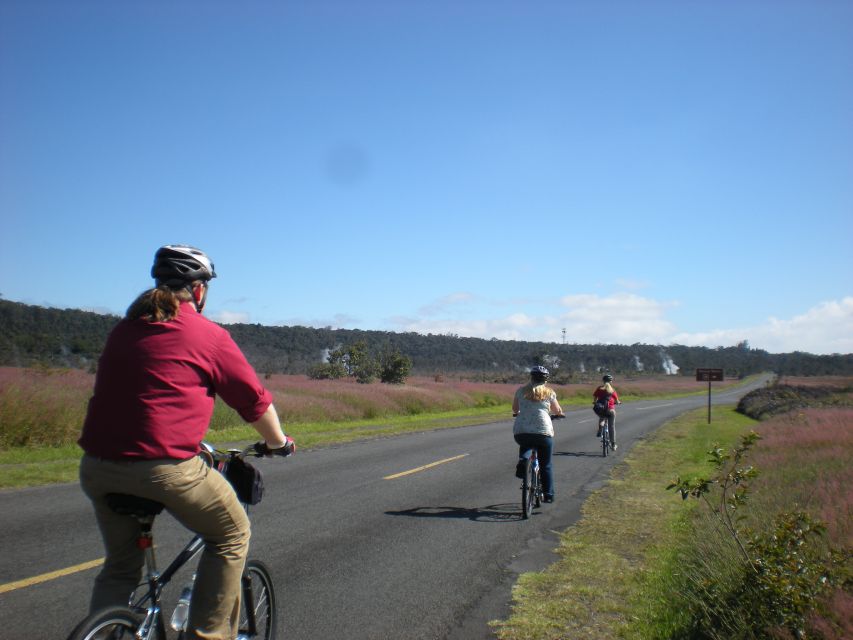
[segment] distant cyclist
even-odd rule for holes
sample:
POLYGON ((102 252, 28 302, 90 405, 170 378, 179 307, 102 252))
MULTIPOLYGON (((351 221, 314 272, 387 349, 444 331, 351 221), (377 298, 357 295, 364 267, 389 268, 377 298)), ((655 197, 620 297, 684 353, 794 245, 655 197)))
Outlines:
POLYGON ((596 436, 600 438, 602 429, 606 422, 609 432, 609 437, 612 449, 615 450, 617 447, 615 439, 615 404, 622 404, 618 397, 618 394, 612 384, 613 376, 609 374, 605 374, 602 379, 603 384, 597 387, 593 394, 593 410, 599 417, 598 429, 596 436))
POLYGON ((552 470, 552 456, 554 432, 551 415, 563 415, 563 411, 557 399, 556 394, 546 383, 550 372, 542 366, 535 366, 530 371, 531 381, 517 390, 513 399, 512 410, 515 417, 513 432, 514 438, 519 447, 519 460, 516 467, 516 477, 523 478, 525 465, 531 454, 532 449, 536 449, 541 471, 544 497, 545 502, 553 502, 555 492, 552 470))

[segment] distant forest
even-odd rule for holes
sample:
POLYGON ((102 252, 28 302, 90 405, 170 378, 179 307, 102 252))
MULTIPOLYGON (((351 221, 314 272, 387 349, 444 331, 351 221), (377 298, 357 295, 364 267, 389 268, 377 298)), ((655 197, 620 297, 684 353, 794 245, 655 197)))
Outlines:
MULTIPOLYGON (((312 366, 322 362, 330 350, 363 340, 373 354, 388 348, 397 350, 412 360, 412 375, 460 375, 481 380, 500 381, 516 380, 521 372, 535 364, 543 364, 553 370, 559 382, 586 380, 601 371, 624 375, 665 374, 694 376, 696 368, 723 368, 727 379, 763 371, 773 371, 781 375, 851 375, 853 371, 853 354, 816 355, 800 352, 774 354, 751 348, 745 341, 735 346, 715 348, 644 344, 622 345, 593 344, 589 345, 485 339, 443 335, 305 327, 264 326, 257 324, 233 324, 225 326, 259 373, 305 374, 312 366)), ((0 299, 0 366, 54 366, 94 370, 109 331, 119 321, 120 317, 70 309, 45 308, 0 299)))

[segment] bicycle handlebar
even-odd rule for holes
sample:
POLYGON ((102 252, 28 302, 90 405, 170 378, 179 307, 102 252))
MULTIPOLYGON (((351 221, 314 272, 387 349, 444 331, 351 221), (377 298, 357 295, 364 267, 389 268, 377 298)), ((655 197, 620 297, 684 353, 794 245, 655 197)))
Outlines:
POLYGON ((287 457, 293 454, 296 449, 296 445, 292 438, 287 435, 285 446, 275 449, 270 449, 265 441, 260 441, 252 444, 242 449, 238 449, 218 450, 205 441, 201 443, 202 452, 206 453, 214 461, 219 462, 226 461, 235 457, 287 457))

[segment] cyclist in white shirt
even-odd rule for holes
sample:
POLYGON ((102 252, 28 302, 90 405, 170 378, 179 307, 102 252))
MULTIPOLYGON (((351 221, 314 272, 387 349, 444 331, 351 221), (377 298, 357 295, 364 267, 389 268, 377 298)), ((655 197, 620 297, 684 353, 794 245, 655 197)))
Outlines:
POLYGON ((546 383, 550 373, 545 367, 535 366, 530 370, 531 381, 517 390, 513 399, 512 410, 515 417, 513 432, 514 438, 519 447, 519 460, 516 467, 516 476, 523 479, 525 464, 533 449, 536 449, 540 466, 545 502, 553 502, 555 491, 552 470, 552 456, 554 431, 551 415, 563 415, 563 411, 557 399, 556 393, 546 383))

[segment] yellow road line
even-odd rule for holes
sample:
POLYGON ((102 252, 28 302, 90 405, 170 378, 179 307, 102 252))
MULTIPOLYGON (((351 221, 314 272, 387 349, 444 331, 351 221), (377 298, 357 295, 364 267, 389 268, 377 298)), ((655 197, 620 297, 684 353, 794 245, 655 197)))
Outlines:
POLYGON ((21 580, 4 584, 0 584, 0 593, 4 593, 30 586, 51 580, 67 575, 82 571, 99 566, 104 563, 104 557, 63 569, 58 570, 21 580))
POLYGON ((437 461, 423 466, 399 473, 383 477, 384 480, 389 480, 394 479, 412 474, 443 464, 461 459, 469 455, 470 454, 461 454, 461 455, 437 461))

